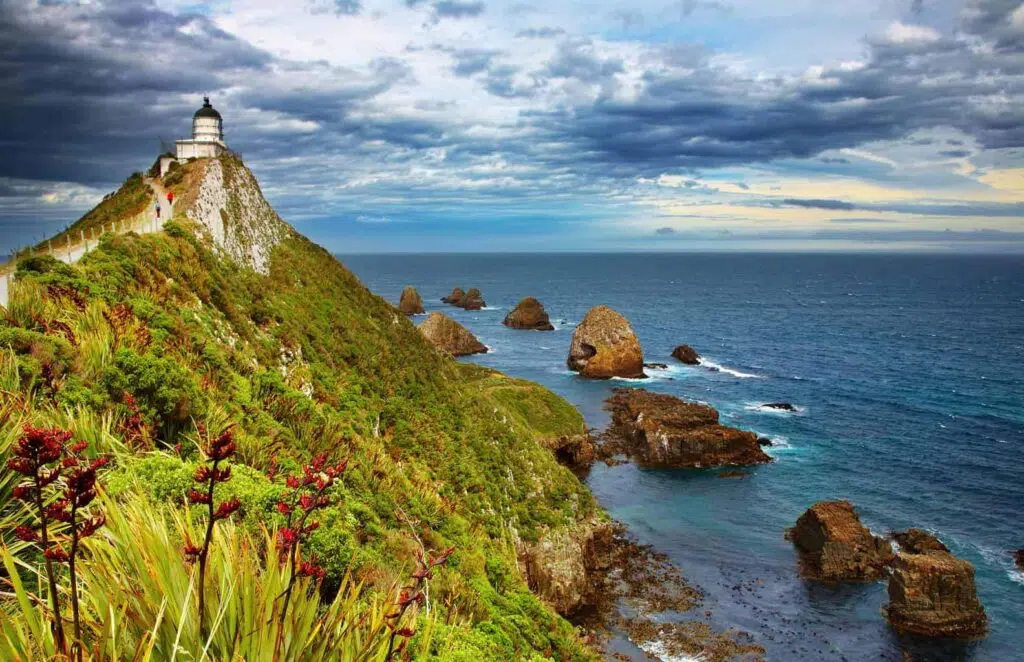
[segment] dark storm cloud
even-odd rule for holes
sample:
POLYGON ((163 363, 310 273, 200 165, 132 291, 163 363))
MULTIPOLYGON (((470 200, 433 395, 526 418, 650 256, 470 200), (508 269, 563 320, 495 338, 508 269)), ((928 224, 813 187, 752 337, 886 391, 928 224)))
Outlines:
POLYGON ((943 150, 938 153, 942 156, 953 158, 963 158, 971 155, 971 153, 967 150, 943 150))
POLYGON ((836 210, 851 210, 857 208, 853 204, 839 200, 821 199, 797 199, 789 198, 782 201, 783 204, 793 206, 809 208, 836 210))
POLYGON ((243 72, 261 72, 271 63, 268 55, 216 28, 207 18, 195 15, 175 16, 158 10, 149 2, 83 5, 59 3, 40 5, 22 0, 0 1, 0 143, 5 144, 5 157, 0 165, 0 176, 81 181, 111 181, 101 164, 137 162, 142 143, 150 155, 156 151, 160 127, 173 127, 188 112, 174 105, 180 94, 219 90, 243 72))

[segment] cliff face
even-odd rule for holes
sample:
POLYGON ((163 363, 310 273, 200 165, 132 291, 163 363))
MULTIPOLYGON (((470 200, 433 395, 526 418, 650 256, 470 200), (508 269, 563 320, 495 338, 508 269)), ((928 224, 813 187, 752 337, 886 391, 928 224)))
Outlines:
POLYGON ((291 229, 277 214, 263 196, 257 181, 250 170, 238 159, 226 157, 204 160, 203 175, 195 197, 185 209, 185 215, 202 226, 218 248, 239 265, 249 267, 265 276, 269 271, 271 251, 290 234, 291 229))

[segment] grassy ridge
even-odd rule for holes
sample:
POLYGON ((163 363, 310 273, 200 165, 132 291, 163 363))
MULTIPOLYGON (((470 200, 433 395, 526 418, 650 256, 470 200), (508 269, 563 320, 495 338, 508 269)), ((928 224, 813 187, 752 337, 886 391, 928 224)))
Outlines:
MULTIPOLYGON (((0 386, 1 438, 13 439, 24 422, 71 426, 117 456, 102 478, 110 498, 132 513, 149 503, 169 521, 182 505, 199 459, 195 446, 204 433, 234 425, 239 448, 233 480, 217 487, 218 498, 237 497, 243 502, 234 524, 257 544, 263 531, 282 525, 274 506, 282 488, 269 475, 294 468, 321 452, 350 460, 350 466, 310 545, 329 573, 322 590, 327 601, 344 586, 346 572, 362 586, 359 600, 364 609, 392 598, 389 592, 410 570, 419 545, 431 550, 457 547, 448 567, 432 584, 431 639, 423 641, 422 655, 439 659, 526 659, 538 655, 566 659, 589 659, 571 627, 529 593, 518 571, 515 545, 599 512, 590 493, 537 441, 583 431, 583 419, 570 405, 540 386, 454 362, 431 349, 408 319, 370 291, 323 249, 296 234, 274 249, 269 277, 241 269, 201 241, 187 219, 177 218, 159 234, 109 236, 74 267, 39 258, 23 262, 0 333, 8 383, 0 386), (131 414, 125 395, 131 394, 145 422, 144 434, 126 434, 131 414)), ((138 190, 127 185, 105 203, 109 209, 133 209, 138 190)), ((181 556, 173 526, 169 527, 167 558, 181 556)), ((4 498, 3 517, 18 519, 16 507, 4 498)), ((5 543, 19 549, 6 531, 5 543)))

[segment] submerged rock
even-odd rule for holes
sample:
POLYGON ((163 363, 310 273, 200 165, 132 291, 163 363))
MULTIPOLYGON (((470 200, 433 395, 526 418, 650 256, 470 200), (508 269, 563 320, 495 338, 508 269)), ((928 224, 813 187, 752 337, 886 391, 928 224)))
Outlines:
POLYGON ((773 402, 771 403, 766 403, 762 405, 763 407, 773 409, 790 412, 796 412, 797 410, 795 406, 790 403, 786 402, 773 402))
POLYGON ((673 396, 651 392, 641 389, 616 389, 613 396, 606 401, 606 408, 612 412, 612 428, 625 442, 626 450, 641 465, 684 468, 723 466, 741 466, 768 463, 774 461, 761 448, 756 434, 719 424, 719 416, 716 410, 706 405, 687 402, 673 396))
POLYGON ((949 552, 949 550, 937 537, 930 533, 921 529, 915 528, 911 528, 901 532, 893 532, 892 537, 902 550, 907 553, 918 554, 934 551, 949 552))
POLYGON ((403 289, 398 307, 399 311, 407 315, 421 314, 425 312, 424 306, 421 298, 415 287, 408 286, 403 289))
POLYGON ((973 565, 946 552, 933 550, 921 554, 899 553, 893 563, 888 588, 889 601, 884 610, 891 625, 899 632, 926 636, 971 639, 984 636, 987 630, 987 616, 977 596, 973 565))
POLYGON ((542 304, 535 297, 526 297, 519 302, 513 310, 508 313, 503 321, 504 325, 511 328, 547 331, 555 330, 542 304))
POLYGON ((567 364, 570 369, 590 378, 608 378, 615 377, 644 378, 642 348, 628 320, 620 314, 606 306, 596 306, 589 311, 582 322, 576 327, 572 339, 567 364))
POLYGON ((486 304, 479 289, 475 288, 470 288, 465 294, 461 302, 454 304, 457 306, 469 310, 479 310, 485 307, 486 304))
POLYGON ((426 339, 438 349, 446 352, 455 356, 462 356, 488 352, 487 348, 475 338, 471 332, 454 320, 438 312, 432 312, 419 327, 426 339))
POLYGON ((852 503, 842 500, 816 503, 798 519, 795 526, 786 532, 786 538, 792 541, 800 557, 800 573, 806 578, 829 582, 852 581, 874 581, 884 576, 886 565, 892 561, 894 556, 890 544, 885 540, 872 534, 860 521, 852 503))
POLYGON ((459 306, 467 294, 459 287, 455 287, 449 295, 441 298, 441 302, 459 306))
POLYGON ((644 368, 654 370, 666 370, 668 367, 668 365, 664 363, 644 363, 644 368))
POLYGON ((672 351, 672 356, 681 362, 688 365, 698 365, 700 362, 698 353, 689 345, 679 345, 672 351))

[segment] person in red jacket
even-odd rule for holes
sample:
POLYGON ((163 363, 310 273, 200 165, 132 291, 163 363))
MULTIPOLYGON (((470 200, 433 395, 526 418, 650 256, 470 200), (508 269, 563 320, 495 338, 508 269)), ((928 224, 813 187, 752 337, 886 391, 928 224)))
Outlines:
POLYGON ((174 196, 172 191, 167 192, 167 200, 169 205, 172 205, 174 196))

